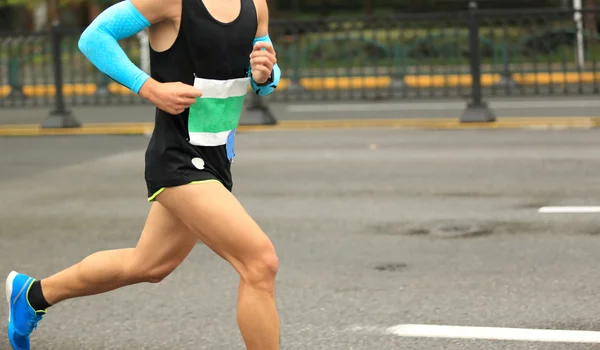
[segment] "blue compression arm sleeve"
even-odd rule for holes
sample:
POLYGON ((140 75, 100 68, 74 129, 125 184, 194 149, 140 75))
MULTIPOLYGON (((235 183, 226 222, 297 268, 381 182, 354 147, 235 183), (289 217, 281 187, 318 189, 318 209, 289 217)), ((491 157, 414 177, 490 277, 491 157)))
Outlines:
POLYGON ((83 33, 79 41, 79 47, 81 51, 99 70, 137 94, 142 86, 149 79, 149 75, 133 64, 120 46, 118 41, 134 35, 150 26, 149 22, 133 5, 129 0, 125 0, 110 7, 98 16, 83 33))
MULTIPOLYGON (((276 63, 273 68, 273 82, 267 85, 261 86, 256 83, 252 78, 251 67, 249 70, 249 74, 251 78, 251 87, 253 91, 257 94, 261 96, 265 96, 269 95, 273 93, 277 87, 280 81, 281 77, 281 71, 279 66, 276 63)), ((259 42, 267 42, 273 45, 273 44, 268 34, 265 36, 259 37, 254 39, 253 45, 259 42)))

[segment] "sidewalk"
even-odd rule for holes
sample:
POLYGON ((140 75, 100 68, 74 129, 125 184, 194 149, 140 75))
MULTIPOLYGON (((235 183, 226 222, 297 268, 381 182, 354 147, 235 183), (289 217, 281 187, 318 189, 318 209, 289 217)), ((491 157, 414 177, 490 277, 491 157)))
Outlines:
MULTIPOLYGON (((389 102, 372 102, 368 101, 346 102, 317 102, 313 103, 301 102, 270 102, 269 106, 278 120, 352 120, 363 119, 367 120, 380 119, 419 119, 460 118, 467 105, 467 101, 458 99, 449 100, 420 100, 389 102)), ((593 98, 518 98, 486 99, 489 105, 499 118, 536 117, 600 117, 600 100, 593 98)), ((154 123, 154 107, 148 104, 128 106, 115 105, 111 106, 81 106, 69 108, 83 124, 96 123, 154 123)), ((49 115, 50 107, 28 107, 26 108, 0 108, 0 125, 15 124, 40 124, 49 115)))
MULTIPOLYGON (((502 128, 594 128, 600 125, 600 101, 592 99, 574 99, 562 100, 532 99, 520 100, 503 99, 489 101, 489 105, 497 117, 497 121, 492 123, 460 123, 460 119, 466 108, 466 102, 458 100, 374 103, 370 102, 340 103, 271 103, 270 107, 279 122, 276 126, 254 126, 246 125, 242 116, 240 131, 347 128, 367 128, 372 127, 416 129, 502 128)), ((50 110, 45 108, 0 109, 0 135, 18 136, 23 135, 90 134, 148 134, 153 130, 154 109, 151 105, 134 106, 80 107, 73 108, 72 112, 83 125, 83 128, 73 129, 41 130, 39 126, 47 117, 50 110)))

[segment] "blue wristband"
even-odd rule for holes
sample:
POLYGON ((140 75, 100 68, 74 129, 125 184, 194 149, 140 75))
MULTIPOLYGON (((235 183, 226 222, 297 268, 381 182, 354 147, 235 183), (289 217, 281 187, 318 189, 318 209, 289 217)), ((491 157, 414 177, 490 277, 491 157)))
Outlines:
MULTIPOLYGON (((253 91, 257 94, 261 96, 267 96, 273 93, 277 87, 280 81, 281 77, 281 71, 279 65, 275 64, 272 71, 272 81, 267 84, 257 84, 252 77, 252 72, 250 67, 249 72, 249 76, 251 79, 251 87, 253 91)), ((254 39, 253 46, 259 42, 267 42, 273 45, 273 44, 268 34, 265 36, 259 37, 254 39)))
POLYGON ((150 26, 149 22, 134 6, 130 0, 125 0, 110 7, 100 14, 89 26, 81 36, 78 44, 81 51, 90 61, 94 66, 117 82, 128 88, 137 94, 142 86, 150 77, 130 60, 119 44, 118 41, 135 35, 150 26))

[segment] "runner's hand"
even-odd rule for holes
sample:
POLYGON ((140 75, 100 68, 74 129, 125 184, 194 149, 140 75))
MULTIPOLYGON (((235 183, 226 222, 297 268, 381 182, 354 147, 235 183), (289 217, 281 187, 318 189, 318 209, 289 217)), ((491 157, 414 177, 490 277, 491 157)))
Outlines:
POLYGON ((178 82, 170 83, 159 83, 151 79, 144 84, 140 90, 140 96, 146 98, 160 109, 172 115, 179 115, 196 102, 196 99, 202 96, 202 92, 198 89, 192 86, 178 82))
POLYGON ((277 62, 276 53, 273 47, 270 43, 266 42, 259 42, 255 44, 253 51, 250 56, 250 61, 252 72, 252 77, 257 84, 262 84, 266 82, 270 76, 274 66, 277 62))

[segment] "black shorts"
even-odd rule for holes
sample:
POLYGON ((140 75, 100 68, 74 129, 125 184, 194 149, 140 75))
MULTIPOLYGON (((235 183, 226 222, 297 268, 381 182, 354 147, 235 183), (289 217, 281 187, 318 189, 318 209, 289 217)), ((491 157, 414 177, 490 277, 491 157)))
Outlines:
POLYGON ((193 145, 188 142, 186 125, 180 125, 181 120, 176 117, 169 117, 157 116, 155 128, 147 149, 145 157, 145 179, 147 187, 148 201, 154 201, 159 194, 167 188, 194 183, 217 181, 224 185, 231 192, 233 185, 231 171, 231 162, 225 145, 212 147, 198 146, 193 145))

